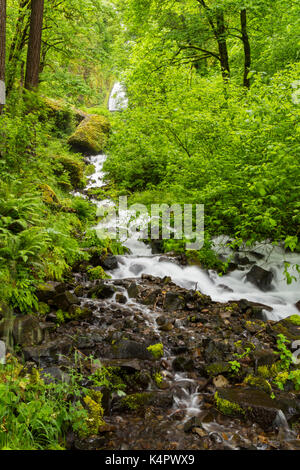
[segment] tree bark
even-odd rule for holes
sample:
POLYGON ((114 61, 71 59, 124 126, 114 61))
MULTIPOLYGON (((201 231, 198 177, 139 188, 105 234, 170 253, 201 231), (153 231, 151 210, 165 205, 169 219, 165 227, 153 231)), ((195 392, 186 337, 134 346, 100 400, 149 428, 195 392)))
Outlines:
POLYGON ((40 60, 41 50, 42 28, 43 24, 44 0, 31 0, 31 13, 30 28, 27 61, 25 83, 25 88, 30 90, 38 87, 39 80, 40 60))
POLYGON ((224 11, 219 8, 217 12, 213 12, 206 3, 205 0, 197 0, 201 11, 201 6, 203 7, 209 24, 211 28, 218 46, 219 53, 219 57, 221 68, 222 75, 224 82, 227 82, 230 77, 230 70, 228 50, 227 45, 226 34, 226 30, 224 16, 224 11))
POLYGON ((0 115, 2 112, 6 102, 5 79, 5 73, 6 51, 6 0, 0 0, 0 115))
POLYGON ((19 10, 17 19, 15 32, 10 46, 10 50, 8 58, 7 77, 7 85, 6 90, 8 96, 12 89, 17 74, 17 70, 22 52, 26 44, 28 34, 29 26, 29 13, 30 0, 20 0, 19 5, 19 10))
POLYGON ((217 25, 215 34, 218 45, 220 58, 222 75, 224 80, 227 81, 230 77, 230 71, 228 51, 226 37, 226 31, 224 17, 224 13, 222 10, 217 13, 216 18, 216 23, 217 25))
POLYGON ((244 75, 243 84, 246 88, 250 89, 250 78, 248 78, 249 73, 251 68, 251 50, 249 38, 247 31, 247 13, 246 9, 242 9, 240 14, 241 20, 241 26, 242 38, 244 49, 244 75))

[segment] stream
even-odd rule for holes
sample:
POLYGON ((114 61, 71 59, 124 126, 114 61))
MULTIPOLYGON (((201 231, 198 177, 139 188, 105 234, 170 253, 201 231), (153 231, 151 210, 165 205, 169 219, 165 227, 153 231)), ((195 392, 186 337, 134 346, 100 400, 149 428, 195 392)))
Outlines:
MULTIPOLYGON (((251 325, 240 306, 242 299, 260 307, 263 321, 269 322, 271 326, 276 322, 299 312, 296 305, 300 298, 299 286, 296 281, 288 285, 283 272, 285 262, 290 264, 291 274, 297 274, 292 265, 300 264, 300 254, 288 253, 282 248, 266 242, 234 251, 228 246, 229 238, 225 236, 215 237, 213 247, 222 260, 230 258, 234 264, 233 269, 221 277, 213 270, 207 270, 194 265, 183 265, 174 254, 153 253, 150 245, 142 241, 135 227, 141 222, 130 209, 118 214, 118 227, 129 227, 128 236, 120 240, 128 250, 128 254, 115 257, 114 267, 106 269, 111 278, 104 283, 116 292, 98 300, 92 294, 91 283, 83 273, 75 274, 76 283, 85 293, 79 295, 81 307, 90 308, 96 321, 84 324, 85 335, 93 338, 94 346, 91 350, 87 339, 77 346, 87 354, 94 352, 103 364, 120 366, 139 374, 149 368, 144 344, 163 343, 163 356, 160 361, 161 389, 157 394, 157 387, 151 379, 146 388, 147 392, 155 394, 153 405, 147 408, 143 417, 136 413, 125 413, 117 397, 109 412, 108 424, 116 433, 104 446, 108 449, 248 449, 299 448, 299 443, 287 420, 293 416, 294 405, 270 404, 270 397, 251 390, 254 408, 258 405, 258 410, 263 410, 261 418, 256 417, 254 421, 244 423, 232 417, 224 416, 215 409, 213 398, 216 390, 225 390, 233 380, 232 375, 225 375, 229 381, 220 373, 210 375, 206 368, 211 364, 223 364, 233 358, 237 343, 250 341, 259 350, 271 351, 274 343, 273 337, 262 333, 262 339, 255 338, 261 327, 261 323, 251 325), (247 274, 254 267, 268 271, 268 285, 264 290, 247 279, 247 274), (124 336, 126 352, 115 355, 108 343, 120 342, 124 347, 124 336), (199 312, 192 317, 186 311, 199 312), (269 413, 271 421, 266 424, 265 419, 269 413), (170 300, 168 306, 166 300, 169 293, 170 300), (179 303, 184 297, 184 307, 179 303), (159 413, 152 413, 153 406, 159 413)), ((89 179, 86 189, 77 195, 88 199, 97 206, 99 216, 117 207, 111 199, 98 200, 87 195, 91 188, 100 188, 106 185, 103 167, 107 156, 102 154, 86 158, 86 163, 94 166, 95 172, 89 179)), ((128 105, 124 88, 118 83, 114 86, 109 102, 109 111, 120 111, 128 105)), ((115 224, 114 217, 104 217, 94 229, 109 231, 115 224)), ((62 326, 60 335, 67 333, 71 338, 71 332, 62 326)), ((147 217, 143 222, 150 222, 147 217)))

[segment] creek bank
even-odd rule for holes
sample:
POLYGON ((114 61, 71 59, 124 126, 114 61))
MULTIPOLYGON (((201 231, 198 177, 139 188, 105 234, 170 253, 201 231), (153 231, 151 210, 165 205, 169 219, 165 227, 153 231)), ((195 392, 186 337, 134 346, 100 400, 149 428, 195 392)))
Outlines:
POLYGON ((20 345, 26 361, 44 369, 56 380, 67 380, 69 366, 78 367, 75 357, 80 357, 87 386, 93 387, 88 378, 97 365, 87 359, 91 355, 105 366, 112 368, 126 387, 126 396, 122 397, 106 389, 105 410, 106 429, 99 436, 83 441, 74 435, 68 437, 68 448, 135 449, 224 449, 228 448, 249 449, 255 448, 270 449, 300 448, 296 437, 299 432, 300 394, 287 384, 285 391, 280 391, 272 384, 271 377, 280 358, 276 351, 277 332, 291 332, 291 338, 300 339, 300 330, 296 316, 276 322, 257 319, 258 306, 245 301, 222 303, 212 301, 210 297, 198 291, 180 288, 168 277, 160 278, 149 275, 129 279, 88 281, 84 271, 75 273, 73 280, 67 283, 49 283, 38 291, 39 299, 49 307, 49 313, 38 318, 17 316, 11 330, 14 341, 20 345), (279 418, 283 414, 294 431, 291 435, 279 418), (150 348, 161 343, 163 353, 155 356, 150 348), (235 372, 229 363, 237 360, 237 354, 241 368, 235 372), (63 324, 59 324, 61 307, 68 313, 63 324))

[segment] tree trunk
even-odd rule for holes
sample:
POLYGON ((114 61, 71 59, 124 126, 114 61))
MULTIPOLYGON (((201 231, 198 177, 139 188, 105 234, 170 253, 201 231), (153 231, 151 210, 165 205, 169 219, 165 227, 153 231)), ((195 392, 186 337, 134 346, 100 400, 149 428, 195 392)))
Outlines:
POLYGON ((25 83, 25 88, 30 90, 38 87, 39 80, 40 60, 41 50, 42 28, 43 24, 44 0, 31 0, 31 12, 30 29, 28 49, 27 60, 25 83))
POLYGON ((222 76, 225 83, 230 77, 230 73, 229 58, 226 37, 226 30, 224 16, 224 11, 219 8, 217 12, 213 12, 206 3, 205 0, 197 0, 199 4, 200 12, 201 10, 201 6, 203 7, 209 24, 211 28, 218 46, 219 54, 218 59, 220 60, 222 76))
POLYGON ((30 0, 20 0, 19 5, 19 9, 14 36, 11 43, 9 55, 8 59, 7 76, 7 85, 6 90, 8 96, 12 89, 17 74, 17 70, 22 52, 26 44, 29 26, 29 12, 30 0))
POLYGON ((0 115, 2 112, 6 102, 5 79, 5 70, 6 48, 6 0, 0 0, 0 115))
POLYGON ((244 74, 243 85, 249 89, 250 89, 250 78, 248 78, 249 73, 251 68, 251 51, 248 33, 247 32, 247 13, 246 9, 242 9, 240 14, 241 20, 241 24, 242 38, 244 49, 244 74))
POLYGON ((230 71, 228 51, 227 47, 226 34, 225 24, 224 17, 224 11, 219 11, 216 16, 216 21, 217 25, 215 34, 218 45, 220 58, 222 75, 224 80, 227 81, 230 77, 230 71))

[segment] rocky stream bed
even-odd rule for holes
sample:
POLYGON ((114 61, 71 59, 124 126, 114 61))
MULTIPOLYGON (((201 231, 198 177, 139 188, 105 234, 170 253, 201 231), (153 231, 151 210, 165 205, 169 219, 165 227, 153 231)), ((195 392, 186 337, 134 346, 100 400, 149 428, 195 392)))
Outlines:
MULTIPOLYGON (((244 299, 236 299, 228 286, 220 286, 228 295, 228 301, 218 302, 202 291, 199 282, 191 282, 194 271, 189 271, 187 285, 177 282, 167 274, 159 276, 143 273, 143 267, 153 256, 149 247, 144 251, 117 257, 110 255, 105 258, 94 256, 89 263, 104 268, 113 278, 106 280, 88 281, 85 263, 75 266, 69 281, 64 283, 48 282, 37 292, 38 298, 50 310, 43 321, 33 316, 19 316, 13 321, 12 334, 29 368, 36 365, 55 380, 70 380, 69 373, 70 367, 79 368, 84 377, 84 387, 96 388, 87 377, 102 365, 113 371, 114 379, 124 384, 125 395, 105 386, 101 387, 105 423, 99 435, 84 440, 70 432, 66 443, 69 449, 137 450, 148 449, 166 450, 257 449, 300 449, 300 394, 288 380, 281 392, 272 381, 280 358, 276 348, 277 334, 283 334, 291 341, 300 340, 300 317, 292 310, 291 315, 279 320, 266 319, 265 312, 273 308, 262 303, 244 299), (67 321, 57 327, 58 312, 68 313, 67 321), (126 271, 129 261, 132 269, 126 271)), ((162 273, 170 266, 181 269, 185 258, 172 255, 156 256, 155 261, 162 273)), ((258 267, 253 281, 270 284, 273 280, 258 267)), ((89 185, 101 185, 97 179, 89 185)), ((102 178, 101 164, 97 174, 102 178)), ((253 275, 253 262, 248 269, 253 275)), ((3 320, 0 328, 6 329, 3 320)))

